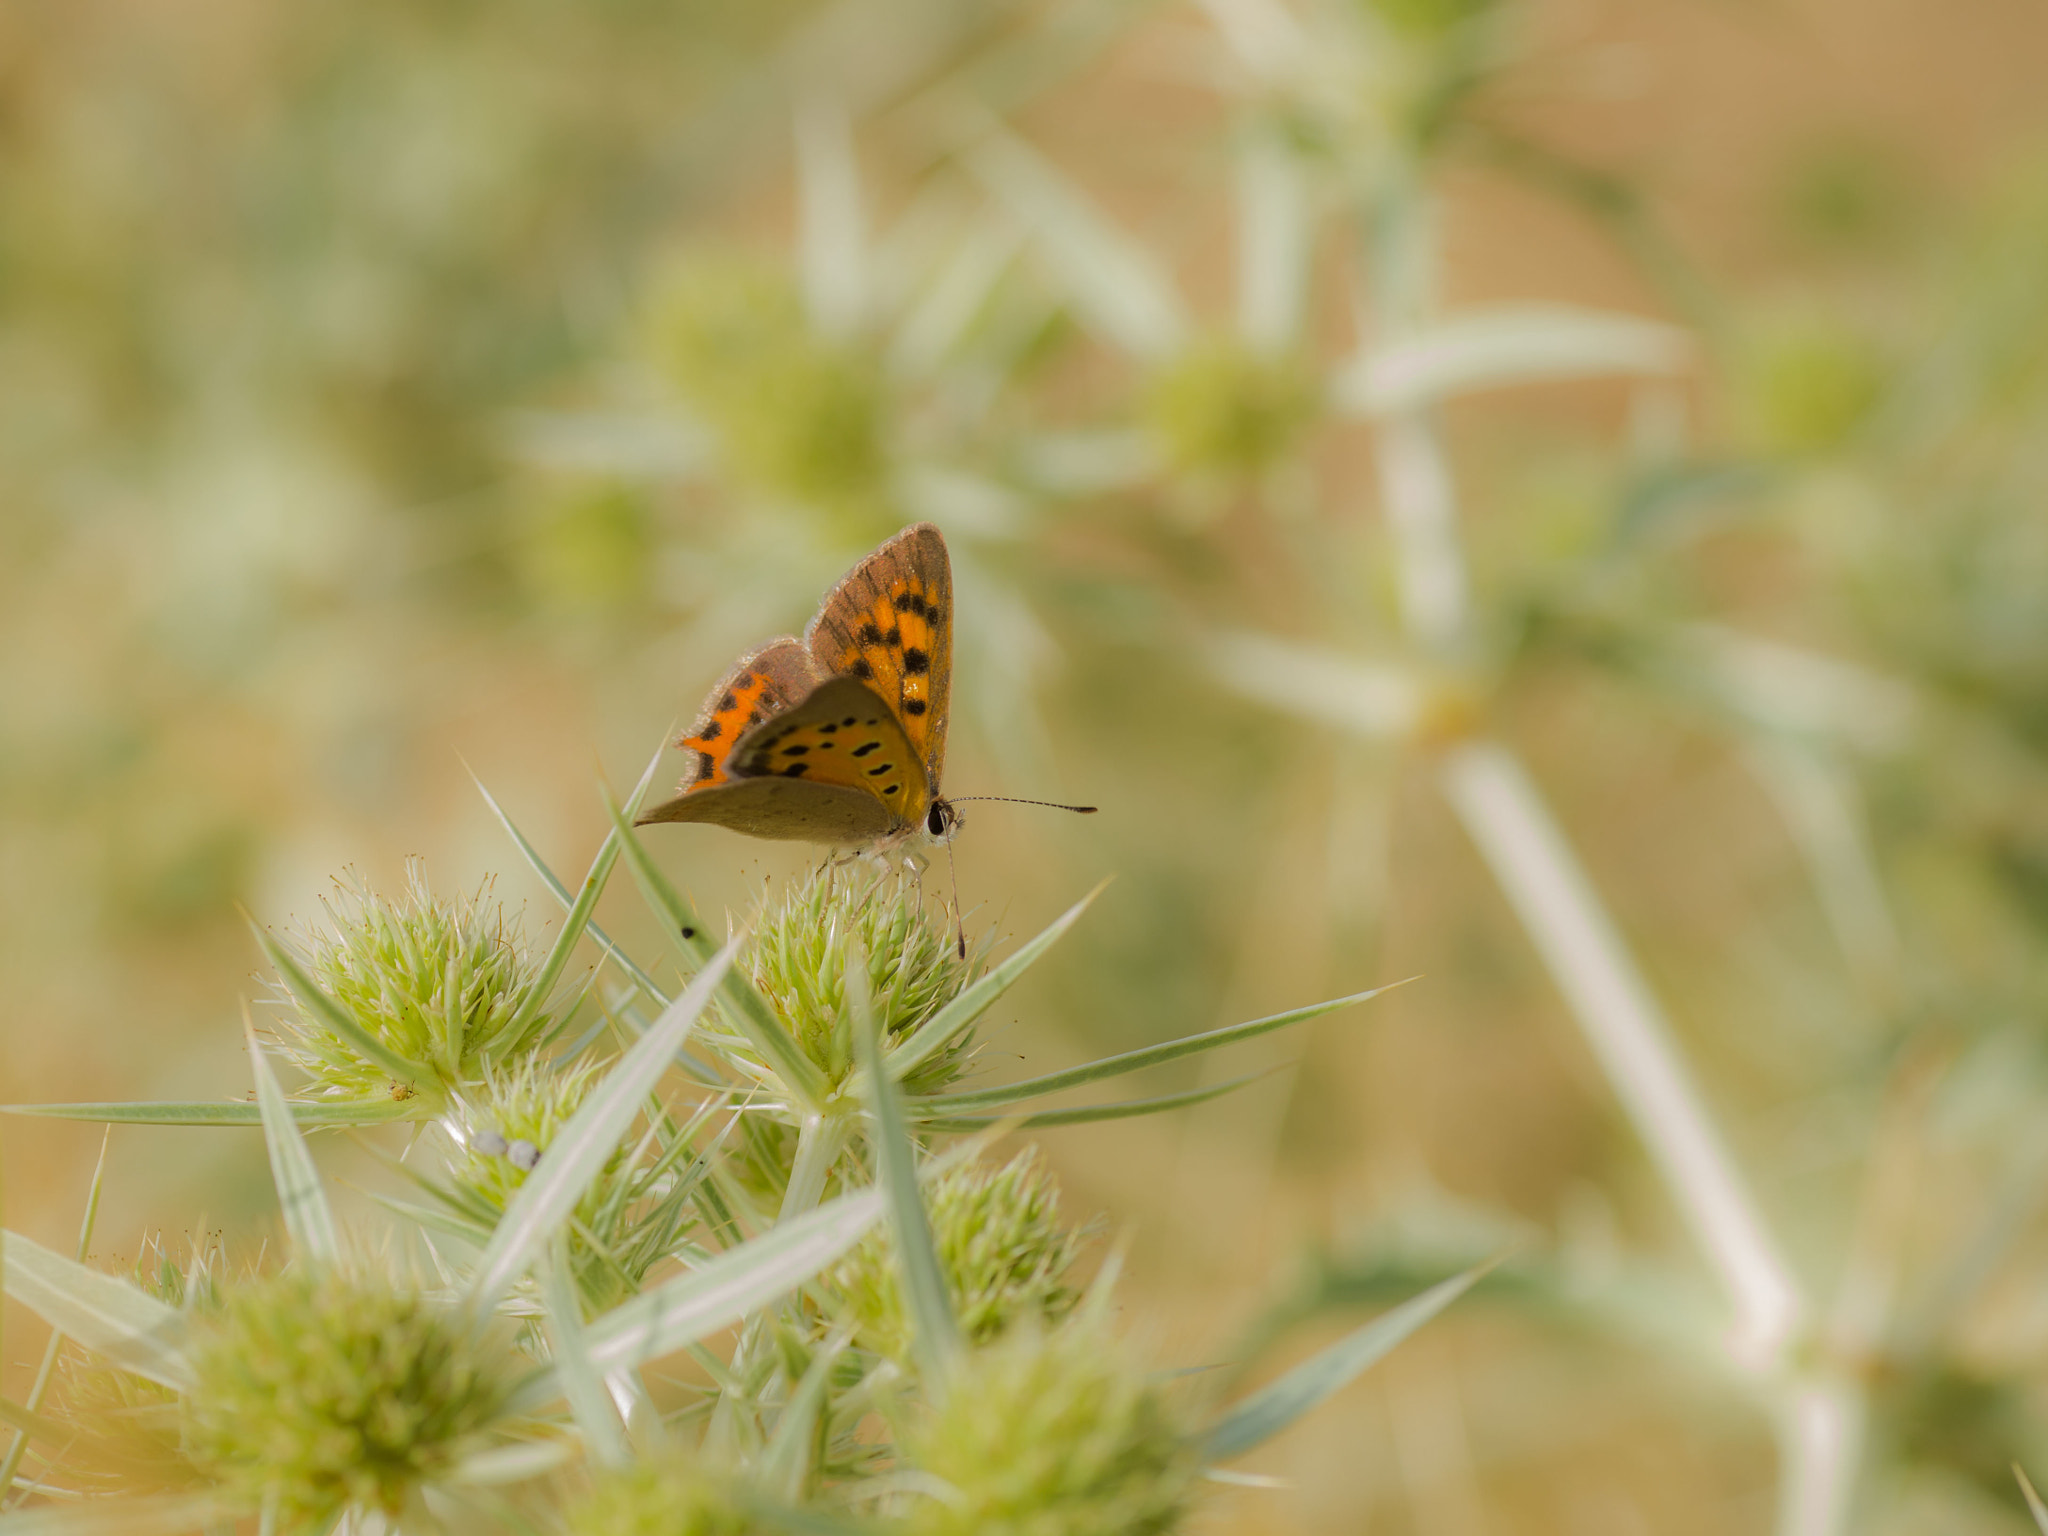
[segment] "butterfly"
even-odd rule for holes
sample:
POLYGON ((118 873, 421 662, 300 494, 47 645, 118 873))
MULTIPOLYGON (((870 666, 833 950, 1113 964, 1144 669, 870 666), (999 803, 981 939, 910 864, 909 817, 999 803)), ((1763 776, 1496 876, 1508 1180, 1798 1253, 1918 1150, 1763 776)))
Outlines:
POLYGON ((744 656, 711 692, 694 726, 677 744, 695 758, 676 796, 640 816, 639 824, 706 821, 754 836, 881 850, 896 846, 922 831, 935 841, 949 841, 960 819, 939 789, 945 749, 952 667, 953 592, 948 548, 937 527, 924 522, 905 529, 867 556, 833 588, 801 638, 780 636, 744 656))

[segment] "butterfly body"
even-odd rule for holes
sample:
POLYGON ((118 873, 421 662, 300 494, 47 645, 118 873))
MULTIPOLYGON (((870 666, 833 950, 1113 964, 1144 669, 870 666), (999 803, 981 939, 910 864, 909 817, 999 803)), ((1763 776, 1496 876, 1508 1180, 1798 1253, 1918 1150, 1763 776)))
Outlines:
POLYGON ((743 657, 709 696, 696 723, 677 745, 694 755, 693 768, 673 798, 642 815, 641 822, 710 822, 757 837, 811 841, 852 848, 889 848, 921 832, 943 841, 958 819, 939 792, 950 694, 952 591, 944 539, 933 525, 919 523, 875 550, 834 587, 801 639, 781 636, 743 657))

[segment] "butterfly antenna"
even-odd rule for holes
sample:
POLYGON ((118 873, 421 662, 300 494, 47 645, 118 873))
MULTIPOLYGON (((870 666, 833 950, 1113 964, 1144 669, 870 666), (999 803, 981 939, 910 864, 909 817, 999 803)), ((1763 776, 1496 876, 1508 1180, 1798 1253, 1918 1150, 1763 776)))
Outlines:
POLYGON ((958 956, 964 962, 967 958, 967 948, 964 931, 964 915, 962 911, 957 878, 957 866, 951 841, 947 841, 946 846, 953 889, 953 904, 955 912, 958 956))
POLYGON ((953 796, 949 802, 955 804, 967 801, 990 801, 1031 805, 1062 810, 1080 814, 1096 814, 1099 808, 1095 806, 1076 805, 1000 796, 953 796))

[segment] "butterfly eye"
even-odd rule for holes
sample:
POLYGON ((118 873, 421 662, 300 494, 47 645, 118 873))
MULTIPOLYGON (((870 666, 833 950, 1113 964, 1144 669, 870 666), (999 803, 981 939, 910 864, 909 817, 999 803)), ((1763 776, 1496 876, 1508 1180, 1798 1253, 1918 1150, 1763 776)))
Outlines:
POLYGON ((927 834, 934 839, 943 840, 950 836, 954 826, 955 818, 950 806, 942 800, 933 800, 926 815, 927 834))

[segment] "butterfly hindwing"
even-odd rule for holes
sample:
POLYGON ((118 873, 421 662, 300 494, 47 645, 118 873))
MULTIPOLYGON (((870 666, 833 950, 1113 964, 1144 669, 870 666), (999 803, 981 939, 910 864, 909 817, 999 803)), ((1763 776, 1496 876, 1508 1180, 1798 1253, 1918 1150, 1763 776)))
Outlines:
POLYGON ((734 748, 726 769, 734 780, 777 778, 862 793, 873 798, 887 811, 892 829, 919 824, 930 802, 930 790, 922 763, 908 735, 884 701, 859 679, 842 675, 823 682, 798 703, 749 730, 734 748))
POLYGON ((949 559, 943 537, 935 526, 925 522, 905 530, 861 562, 834 589, 805 633, 813 663, 825 672, 846 675, 864 684, 887 706, 916 755, 924 779, 923 798, 936 794, 942 772, 949 707, 953 594, 949 559))

